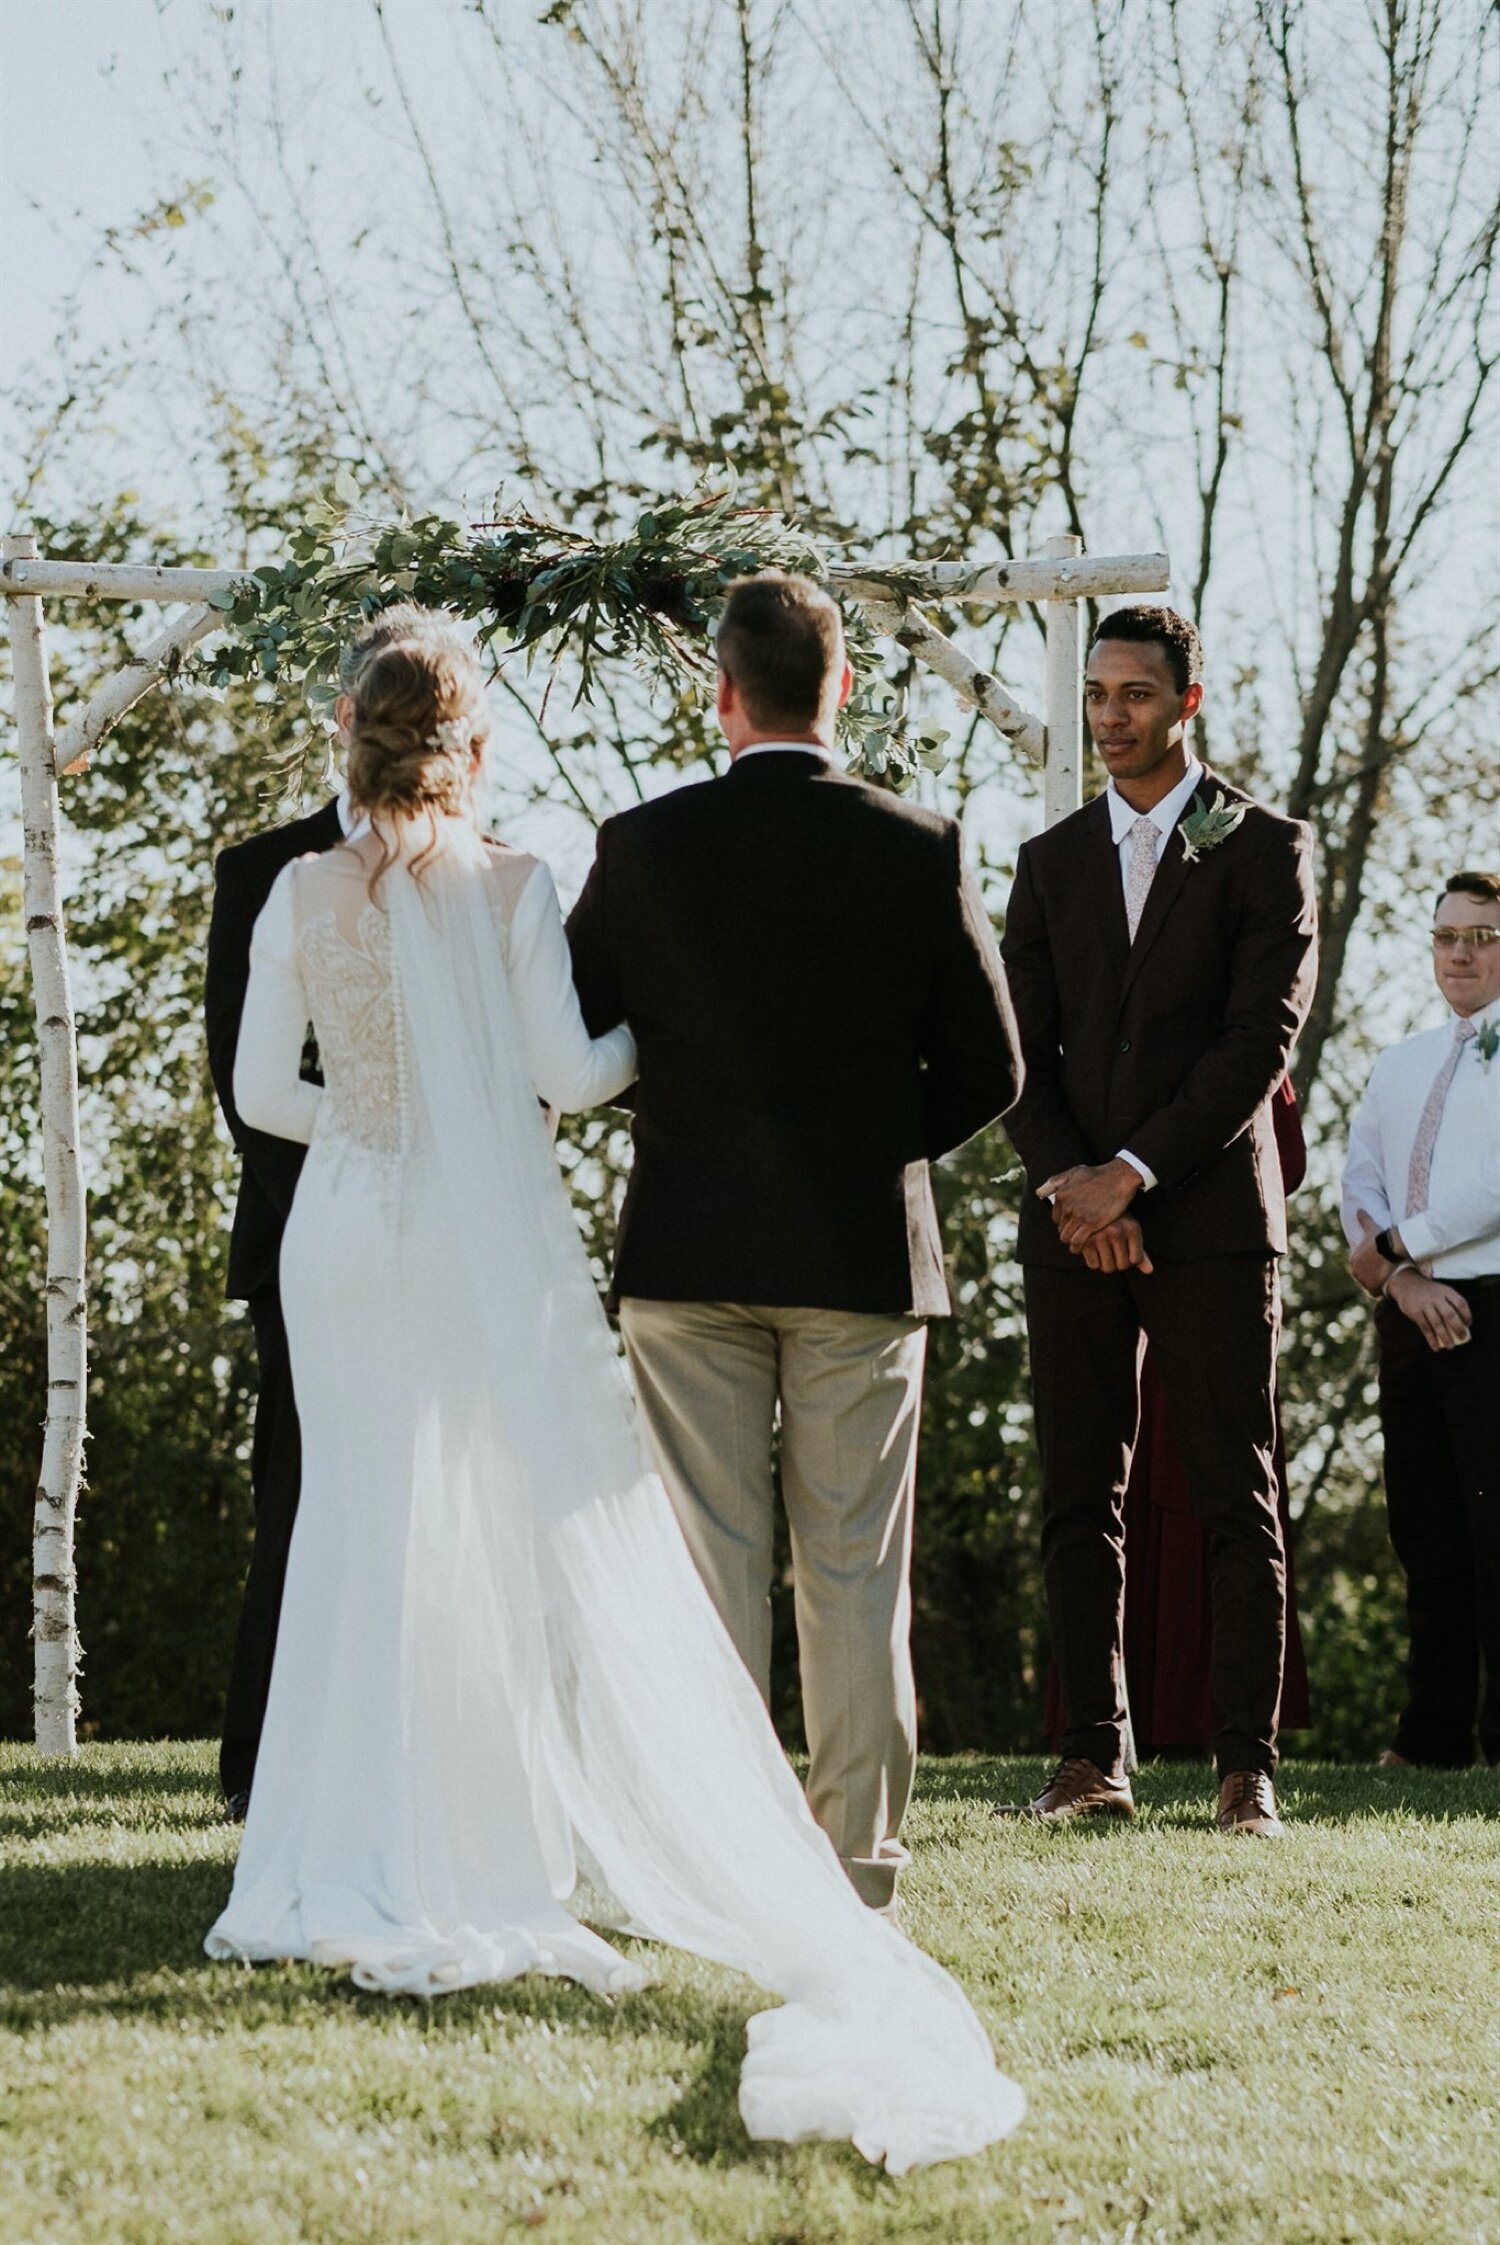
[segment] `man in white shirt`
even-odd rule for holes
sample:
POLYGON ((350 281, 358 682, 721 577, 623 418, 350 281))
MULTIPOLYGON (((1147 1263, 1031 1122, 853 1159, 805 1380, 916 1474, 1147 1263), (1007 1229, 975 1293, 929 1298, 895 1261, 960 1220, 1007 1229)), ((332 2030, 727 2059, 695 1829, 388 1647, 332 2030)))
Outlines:
POLYGON ((1443 1027, 1413 1035, 1380 1055, 1351 1129, 1341 1208, 1353 1276, 1376 1300, 1385 1478, 1391 1538, 1407 1579, 1409 1635, 1408 1699, 1383 1765, 1465 1766, 1472 1760, 1476 1720, 1481 1751, 1492 1767, 1500 1767, 1500 1063, 1500 872, 1454 873, 1438 903, 1432 935, 1435 978, 1450 1011, 1443 1027))

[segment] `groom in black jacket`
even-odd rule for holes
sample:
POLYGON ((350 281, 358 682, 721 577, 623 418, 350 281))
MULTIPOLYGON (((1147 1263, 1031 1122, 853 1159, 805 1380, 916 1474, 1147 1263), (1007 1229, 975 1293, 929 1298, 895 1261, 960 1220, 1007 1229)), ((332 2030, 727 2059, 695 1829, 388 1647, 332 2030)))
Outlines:
POLYGON ((1169 609, 1137 604, 1102 619, 1088 657, 1084 709, 1110 783, 1098 798, 1021 848, 1002 948, 1016 1003, 1027 1075, 1024 1095, 1007 1122, 1030 1184, 1020 1222, 1035 1419, 1043 1476, 1042 1553, 1053 1639, 1068 1715, 1058 1770, 1024 1812, 1044 1821, 1134 1811, 1124 1760, 1122 1499, 1138 1423, 1140 1337, 1148 1338, 1210 1555, 1220 1828, 1250 1837, 1280 1834, 1273 1781, 1284 1640, 1284 1564, 1277 1513, 1274 1394, 1279 1318, 1277 1259, 1287 1246, 1284 1192, 1270 1106, 1311 1000, 1316 974, 1316 922, 1309 829, 1263 807, 1204 768, 1188 742, 1203 690, 1197 629, 1169 609))
POLYGON ((790 1525, 812 1808, 867 1903, 888 1907, 905 1853, 898 1840, 915 1762, 915 1698, 910 1665, 908 1564, 926 1316, 948 1312, 948 1292, 927 1166, 1010 1107, 1020 1084, 1015 1035, 999 959, 952 822, 850 778, 831 762, 837 710, 850 687, 838 607, 810 580, 769 572, 731 587, 718 632, 718 715, 732 757, 728 774, 629 810, 601 827, 595 864, 569 925, 576 983, 592 1034, 628 1020, 639 1045, 633 1169, 620 1221, 612 1287, 647 1429, 689 1547, 761 1693, 769 1691, 774 1427, 779 1412, 781 1485, 790 1525))
MULTIPOLYGON (((246 1813, 266 1704, 287 1560, 300 1487, 300 1438, 278 1282, 280 1244, 305 1153, 304 1146, 248 1128, 239 1118, 233 1095, 234 1062, 248 981, 252 930, 281 869, 295 858, 336 847, 349 828, 347 796, 341 791, 314 813, 227 847, 217 858, 205 981, 205 1015, 209 1063, 216 1093, 243 1166, 231 1233, 227 1295, 248 1305, 255 1339, 259 1380, 250 1466, 256 1528, 227 1689, 219 1767, 228 1818, 240 1822, 246 1813)), ((378 648, 432 627, 431 613, 407 603, 383 611, 343 652, 336 717, 342 735, 358 673, 378 648)))

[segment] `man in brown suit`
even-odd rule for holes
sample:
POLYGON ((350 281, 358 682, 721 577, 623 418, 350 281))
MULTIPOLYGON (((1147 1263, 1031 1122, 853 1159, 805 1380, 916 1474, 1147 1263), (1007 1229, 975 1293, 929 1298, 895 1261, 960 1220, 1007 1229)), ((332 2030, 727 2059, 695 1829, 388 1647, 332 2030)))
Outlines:
POLYGON ((1309 832, 1227 785, 1193 757, 1186 734, 1203 698, 1197 630, 1167 608, 1133 605, 1101 621, 1086 666, 1085 706, 1095 747, 1110 776, 1104 794, 1021 849, 1002 948, 1022 1041, 1026 1089, 1006 1122, 1029 1178, 1020 1227, 1037 1436, 1043 1472, 1043 1559, 1052 1632, 1068 1717, 1058 1770, 1024 1813, 1042 1820, 1134 1812, 1124 1761, 1122 1499, 1137 1428, 1139 1339, 1148 1337, 1211 1556, 1220 1828, 1249 1835, 1279 1835, 1273 1780, 1284 1639, 1284 1562, 1277 1515, 1273 1386, 1280 1317, 1276 1257, 1286 1249, 1285 1205, 1270 1106, 1310 1003, 1317 965, 1309 832))

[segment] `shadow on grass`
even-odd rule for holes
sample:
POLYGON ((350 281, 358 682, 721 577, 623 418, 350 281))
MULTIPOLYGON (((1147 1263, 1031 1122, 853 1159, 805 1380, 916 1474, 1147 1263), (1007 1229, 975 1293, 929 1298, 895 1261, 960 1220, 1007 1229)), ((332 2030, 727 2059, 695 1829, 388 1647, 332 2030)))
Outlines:
MULTIPOLYGON (((284 1961, 251 1967, 211 1961, 203 1954, 203 1936, 228 1899, 229 1867, 200 1863, 115 1865, 86 1863, 13 1868, 5 1877, 0 1956, 0 2026, 22 2032, 88 2017, 162 2023, 210 2032, 316 2025, 332 2015, 407 2028, 415 2017, 435 2039, 464 2038, 495 2020, 523 2029, 538 2024, 612 2042, 664 2037, 700 2054, 692 2083, 655 2128, 693 2159, 710 2163, 775 2156, 775 2150, 750 2144, 738 2115, 737 2092, 747 2016, 768 2000, 746 1981, 742 1997, 725 2000, 698 1989, 659 1984, 610 2002, 569 1981, 539 1975, 462 1990, 432 2001, 385 1997, 358 1990, 343 1971, 284 1961)), ((625 1941, 622 1946, 650 1967, 651 1945, 625 1941)))
POLYGON ((60 1994, 108 1986, 118 1996, 123 1984, 163 1972, 179 1973, 208 1965, 202 1949, 203 1936, 227 1900, 231 1873, 225 1864, 140 1862, 117 1865, 88 1862, 59 1865, 34 1864, 12 1867, 3 1875, 4 1910, 0 1920, 0 1984, 7 1992, 45 1990, 60 1994))
POLYGON ((752 2164, 777 2156, 748 2138, 738 2108, 739 2070, 745 2053, 745 2014, 724 2008, 692 2036, 700 2052, 696 2071, 675 2104, 648 2125, 648 2134, 685 2154, 695 2164, 720 2166, 752 2164))
MULTIPOLYGON (((647 2133, 697 2165, 722 2169, 753 2167, 775 2170, 795 2155, 796 2146, 751 2140, 745 2129, 738 2102, 740 2068, 744 2058, 746 2010, 766 2008, 763 1994, 744 2008, 693 2006, 694 2017, 681 2019, 677 2030, 699 2048, 697 2069, 674 2104, 648 2124, 647 2133)), ((816 2147, 822 2163, 838 2162, 861 2200, 870 2201, 896 2189, 895 2180, 857 2154, 850 2145, 824 2141, 816 2147)))
POLYGON ((150 1748, 87 1750, 76 1760, 39 1760, 27 1750, 9 1746, 0 1775, 0 1839, 28 1840, 64 1825, 70 1831, 91 1826, 108 1827, 125 1820, 139 1825, 144 1804, 160 1800, 165 1820, 178 1827, 216 1823, 222 1813, 216 1788, 201 1768, 183 1760, 147 1760, 150 1748))
POLYGON ((197 1791, 212 1797, 217 1773, 203 1765, 204 1748, 197 1742, 144 1742, 125 1747, 85 1745, 76 1759, 40 1758, 25 1744, 7 1741, 0 1749, 5 1761, 0 1768, 0 1798, 24 1791, 42 1798, 68 1797, 97 1798, 144 1793, 179 1794, 197 1791))

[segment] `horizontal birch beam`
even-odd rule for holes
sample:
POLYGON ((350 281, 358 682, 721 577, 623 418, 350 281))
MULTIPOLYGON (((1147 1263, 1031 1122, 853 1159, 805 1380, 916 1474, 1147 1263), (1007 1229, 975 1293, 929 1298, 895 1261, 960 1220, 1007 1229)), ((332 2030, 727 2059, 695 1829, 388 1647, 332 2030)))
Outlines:
POLYGON ((134 661, 111 676, 56 735, 56 769, 63 774, 82 769, 88 756, 124 714, 164 676, 171 672, 190 648, 226 623, 222 611, 202 604, 188 609, 143 649, 134 661))
POLYGON ((1113 557, 1084 555, 1074 559, 1013 560, 978 566, 962 562, 934 562, 917 567, 893 564, 888 577, 868 574, 871 564, 837 564, 827 570, 828 583, 861 602, 939 598, 957 604, 990 605, 1008 602, 1162 592, 1170 584, 1170 561, 1165 552, 1113 557))
POLYGON ((175 603, 184 600, 207 601, 213 593, 237 588, 251 572, 181 567, 76 562, 41 558, 34 560, 8 559, 0 563, 0 592, 175 603))
MULTIPOLYGON (((1002 602, 1149 593, 1165 590, 1170 582, 1170 562, 1163 552, 1134 555, 1012 560, 979 565, 945 560, 914 567, 894 564, 884 577, 876 564, 833 564, 827 571, 828 580, 853 597, 883 600, 938 597, 961 604, 988 605, 1002 602)), ((128 600, 201 601, 242 584, 249 572, 37 559, 0 562, 0 591, 128 600)))
POLYGON ((889 635, 945 681, 961 700, 976 708, 1023 754, 1040 765, 1046 754, 1046 729, 1042 720, 1013 699, 992 674, 978 666, 911 604, 888 599, 860 597, 859 602, 874 628, 889 635))

